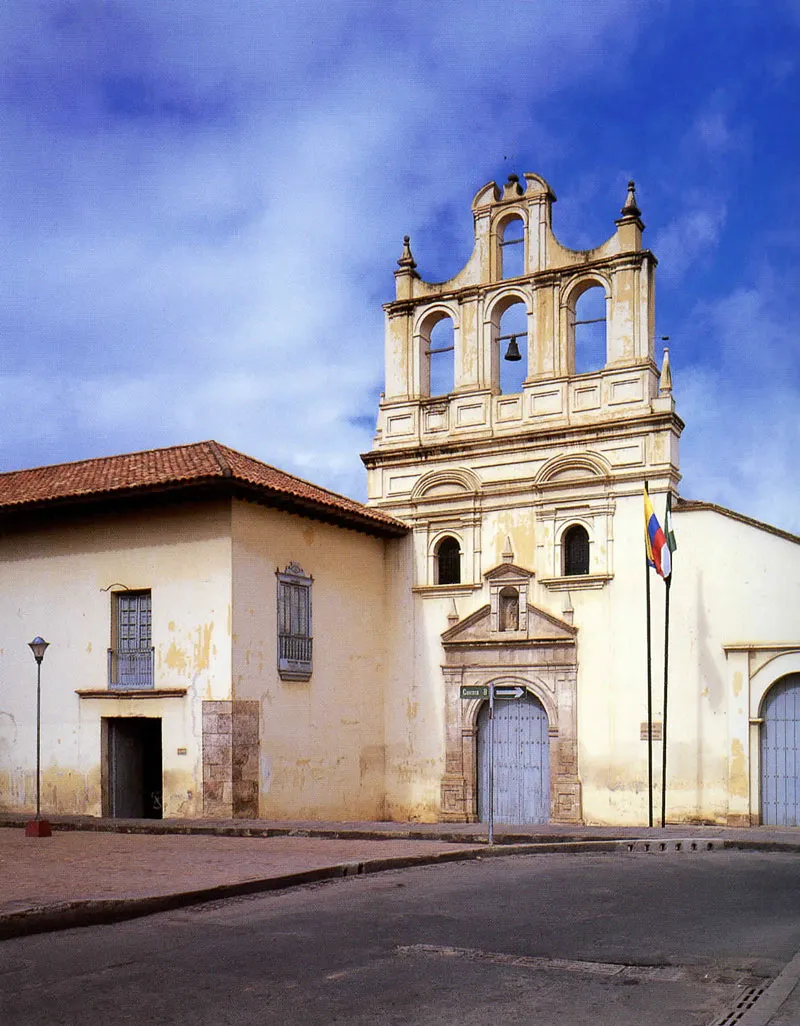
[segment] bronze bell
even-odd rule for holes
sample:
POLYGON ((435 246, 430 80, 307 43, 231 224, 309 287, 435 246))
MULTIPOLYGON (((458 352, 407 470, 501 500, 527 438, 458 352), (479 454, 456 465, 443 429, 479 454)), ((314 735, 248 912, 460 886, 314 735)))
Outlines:
POLYGON ((504 358, 506 361, 517 362, 522 359, 516 339, 516 336, 512 336, 509 342, 504 358))

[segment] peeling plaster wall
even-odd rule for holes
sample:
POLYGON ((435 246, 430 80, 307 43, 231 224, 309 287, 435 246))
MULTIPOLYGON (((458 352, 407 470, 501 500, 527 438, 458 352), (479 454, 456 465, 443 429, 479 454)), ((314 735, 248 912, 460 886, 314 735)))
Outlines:
POLYGON ((101 716, 161 716, 165 816, 198 815, 202 812, 201 700, 230 698, 230 511, 226 503, 176 505, 127 515, 103 514, 59 525, 56 521, 0 535, 0 809, 31 810, 35 807, 36 707, 36 666, 26 643, 39 633, 51 643, 42 665, 42 806, 43 812, 101 814, 101 716), (112 598, 106 588, 115 583, 152 591, 152 637, 155 650, 155 688, 189 688, 186 697, 101 699, 77 697, 76 689, 107 689, 107 651, 111 643, 112 598))
POLYGON ((260 815, 271 818, 384 819, 385 773, 384 694, 388 674, 387 663, 394 611, 387 609, 385 587, 385 550, 393 543, 298 516, 238 501, 233 504, 233 569, 234 591, 233 636, 233 699, 259 701, 261 709, 260 815), (313 672, 309 682, 281 680, 277 668, 277 571, 296 561, 313 579, 313 672))
POLYGON ((671 639, 670 662, 674 645, 683 661, 669 677, 683 683, 683 694, 678 690, 674 704, 670 694, 669 731, 673 736, 673 716, 685 707, 689 723, 694 722, 705 758, 699 761, 689 736, 675 735, 676 753, 670 740, 672 767, 668 769, 669 787, 677 813, 692 816, 700 792, 705 799, 699 816, 743 823, 758 817, 758 728, 751 737, 749 718, 759 710, 749 710, 750 690, 746 656, 743 664, 722 646, 752 646, 753 655, 775 643, 793 643, 800 649, 800 544, 709 510, 676 514, 675 529, 678 541, 671 601, 671 629, 671 639))
MULTIPOLYGON (((711 511, 698 511, 674 515, 678 545, 671 588, 667 774, 667 819, 672 822, 746 822, 759 811, 748 802, 756 761, 750 744, 747 681, 726 653, 725 645, 800 641, 796 611, 800 605, 800 545, 711 511)), ((645 608, 645 582, 641 538, 641 496, 618 501, 614 524, 617 541, 614 579, 600 592, 573 592, 574 624, 579 627, 578 674, 580 761, 586 823, 637 824, 647 823, 647 743, 639 735, 647 716, 645 608)), ((653 717, 657 724, 663 721, 664 584, 651 570, 653 717)), ((662 743, 654 740, 655 820, 660 818, 662 743)), ((657 513, 663 515, 663 497, 658 496, 657 513)))

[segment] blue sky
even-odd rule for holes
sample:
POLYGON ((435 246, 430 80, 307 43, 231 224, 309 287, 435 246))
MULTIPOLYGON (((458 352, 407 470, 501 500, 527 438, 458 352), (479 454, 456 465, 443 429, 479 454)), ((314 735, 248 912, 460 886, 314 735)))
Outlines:
POLYGON ((799 533, 800 279, 800 1, 554 0, 404 2, 220 0, 5 0, 0 12, 4 59, 0 68, 0 261, 0 468, 7 469, 211 438, 360 499, 365 493, 359 453, 369 449, 383 370, 383 303, 394 296, 393 270, 407 232, 422 276, 436 281, 456 274, 472 251, 472 195, 487 181, 535 170, 555 189, 554 227, 561 241, 575 249, 597 245, 613 231, 629 178, 635 178, 649 246, 658 256, 657 335, 670 335, 677 409, 688 424, 682 440, 682 495, 715 501, 799 533))

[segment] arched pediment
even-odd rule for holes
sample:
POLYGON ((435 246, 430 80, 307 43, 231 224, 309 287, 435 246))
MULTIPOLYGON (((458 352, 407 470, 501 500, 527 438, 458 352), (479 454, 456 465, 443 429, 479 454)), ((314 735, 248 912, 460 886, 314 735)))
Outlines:
POLYGON ((473 200, 472 207, 473 211, 485 205, 495 203, 500 199, 501 193, 496 183, 492 181, 478 190, 473 200))
POLYGON ((480 492, 481 486, 479 479, 473 472, 465 469, 460 468, 446 470, 434 471, 423 476, 415 485, 411 494, 412 500, 428 497, 450 495, 454 496, 465 495, 473 495, 480 492))
POLYGON ((610 477, 611 467, 607 460, 600 454, 591 452, 578 454, 560 455, 549 459, 539 471, 536 478, 536 484, 541 485, 553 483, 595 479, 606 480, 610 477))

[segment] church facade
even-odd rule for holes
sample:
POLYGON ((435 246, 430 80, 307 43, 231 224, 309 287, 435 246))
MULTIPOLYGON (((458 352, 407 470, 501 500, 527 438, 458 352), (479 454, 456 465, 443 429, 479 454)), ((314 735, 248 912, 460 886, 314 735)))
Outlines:
POLYGON ((463 271, 443 284, 422 281, 407 238, 395 273, 397 297, 386 305, 386 376, 372 449, 366 455, 368 505, 337 496, 213 443, 0 475, 0 809, 32 808, 34 740, 26 633, 54 632, 44 670, 54 675, 43 728, 43 807, 53 813, 466 821, 538 822, 647 824, 651 791, 659 804, 665 742, 667 821, 798 825, 800 781, 800 538, 708 503, 680 498, 679 442, 684 425, 677 412, 668 352, 655 344, 655 257, 643 245, 643 225, 632 182, 611 238, 588 252, 565 249, 552 231, 553 190, 540 176, 528 174, 482 188, 473 201, 475 248, 463 271), (669 647, 665 653, 665 584, 644 562, 643 488, 661 519, 670 494, 677 548, 669 590, 669 647), (648 689, 647 593, 652 614, 648 689), (670 664, 667 706, 663 689, 665 654, 670 664))

